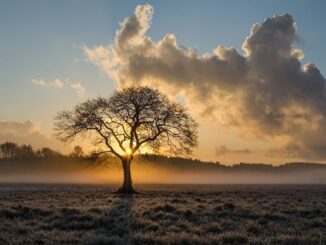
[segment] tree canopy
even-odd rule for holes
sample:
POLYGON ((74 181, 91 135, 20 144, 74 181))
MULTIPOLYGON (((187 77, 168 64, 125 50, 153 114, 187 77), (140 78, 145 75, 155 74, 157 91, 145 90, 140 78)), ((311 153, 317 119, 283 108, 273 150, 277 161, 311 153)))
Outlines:
POLYGON ((69 141, 73 140, 78 136, 88 136, 93 139, 96 144, 105 145, 106 149, 97 154, 109 153, 121 159, 124 171, 124 184, 122 190, 128 193, 133 191, 131 184, 130 164, 135 154, 142 150, 173 155, 189 155, 197 144, 197 124, 188 113, 185 107, 180 104, 171 101, 164 95, 157 90, 149 87, 129 87, 118 91, 108 98, 99 97, 94 99, 91 99, 77 105, 73 110, 60 112, 55 119, 55 124, 58 138, 64 141, 69 141))
POLYGON ((121 159, 126 155, 133 154, 142 149, 152 150, 156 152, 183 155, 189 155, 193 147, 197 146, 197 123, 192 119, 183 106, 177 103, 169 101, 168 98, 157 90, 146 87, 131 87, 115 92, 113 96, 109 98, 105 98, 99 97, 95 99, 91 99, 78 105, 71 111, 64 111, 59 113, 56 118, 56 124, 57 135, 61 140, 68 141, 75 139, 76 136, 90 134, 96 143, 103 143, 109 148, 102 152, 108 152, 113 154, 121 159))

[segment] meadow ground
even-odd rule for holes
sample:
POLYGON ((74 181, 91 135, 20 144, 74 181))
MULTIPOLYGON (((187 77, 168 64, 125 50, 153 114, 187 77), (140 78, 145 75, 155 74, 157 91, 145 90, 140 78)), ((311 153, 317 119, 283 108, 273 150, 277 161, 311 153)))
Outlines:
POLYGON ((102 185, 52 185, 0 184, 0 244, 290 244, 314 244, 318 245, 326 244, 326 186, 278 186, 274 185, 266 186, 259 185, 255 186, 232 185, 228 186, 218 185, 145 185, 135 186, 142 194, 126 197, 112 193, 116 186, 102 185))

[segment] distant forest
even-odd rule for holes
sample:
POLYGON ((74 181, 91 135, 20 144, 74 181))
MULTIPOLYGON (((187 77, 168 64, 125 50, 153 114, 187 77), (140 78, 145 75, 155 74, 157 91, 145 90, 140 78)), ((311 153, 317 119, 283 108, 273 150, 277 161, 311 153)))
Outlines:
MULTIPOLYGON (((234 184, 302 184, 326 184, 326 164, 319 163, 299 162, 286 163, 276 166, 271 164, 261 163, 238 163, 231 165, 225 165, 218 162, 205 162, 197 159, 176 157, 172 157, 150 154, 145 154, 141 155, 136 155, 132 165, 135 183, 183 183, 234 184)), ((0 144, 0 182, 52 182, 59 182, 64 181, 74 183, 94 183, 119 182, 122 176, 121 167, 121 162, 113 156, 94 153, 86 154, 80 146, 75 146, 71 152, 67 154, 63 154, 47 147, 35 150, 31 145, 21 145, 11 142, 0 144)))
MULTIPOLYGON (((81 146, 75 146, 70 154, 64 154, 50 148, 46 147, 36 150, 30 145, 23 144, 21 145, 11 142, 6 142, 0 145, 0 168, 10 162, 11 166, 34 163, 47 161, 47 166, 54 164, 57 166, 61 162, 66 163, 70 163, 74 162, 75 165, 81 165, 90 166, 94 163, 94 166, 111 164, 112 165, 118 164, 117 159, 114 157, 107 155, 98 155, 94 152, 90 154, 85 154, 81 146)), ((271 164, 263 163, 238 163, 231 165, 224 165, 219 162, 205 162, 197 159, 176 157, 169 157, 160 155, 148 154, 143 154, 136 157, 137 164, 148 165, 152 165, 155 161, 155 165, 171 169, 180 170, 180 169, 195 170, 210 170, 214 169, 219 170, 239 170, 262 171, 273 171, 309 169, 321 168, 326 170, 326 164, 321 163, 303 162, 290 162, 275 166, 271 164)))
POLYGON ((2 144, 0 144, 0 158, 3 160, 12 160, 23 159, 27 160, 32 159, 46 159, 51 158, 74 157, 83 157, 84 153, 81 147, 79 146, 75 146, 72 152, 68 155, 64 155, 61 153, 50 148, 46 147, 36 150, 35 151, 31 145, 22 144, 24 145, 19 145, 16 143, 10 142, 6 142, 2 144))

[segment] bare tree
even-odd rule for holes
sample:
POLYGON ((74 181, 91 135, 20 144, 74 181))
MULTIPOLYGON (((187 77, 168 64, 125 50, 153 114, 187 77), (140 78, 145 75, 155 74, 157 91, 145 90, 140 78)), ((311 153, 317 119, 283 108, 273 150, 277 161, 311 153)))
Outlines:
POLYGON ((11 142, 6 142, 0 145, 0 150, 3 156, 3 158, 7 158, 10 159, 17 157, 19 148, 18 144, 11 142))
POLYGON ((78 145, 76 145, 73 149, 73 151, 68 155, 71 157, 73 157, 78 158, 83 157, 84 153, 82 147, 78 145))
POLYGON ((183 106, 177 103, 169 101, 168 98, 157 90, 147 87, 131 87, 115 92, 113 96, 107 99, 101 97, 84 102, 78 105, 71 111, 65 111, 58 113, 55 124, 58 138, 64 141, 72 140, 79 135, 91 134, 94 139, 95 136, 95 142, 106 146, 106 150, 99 153, 109 153, 115 156, 121 160, 124 174, 124 179, 122 187, 117 191, 120 193, 135 193, 132 184, 130 166, 135 154, 142 149, 149 150, 160 153, 166 153, 182 155, 189 155, 193 147, 197 146, 197 124, 191 117, 183 106))

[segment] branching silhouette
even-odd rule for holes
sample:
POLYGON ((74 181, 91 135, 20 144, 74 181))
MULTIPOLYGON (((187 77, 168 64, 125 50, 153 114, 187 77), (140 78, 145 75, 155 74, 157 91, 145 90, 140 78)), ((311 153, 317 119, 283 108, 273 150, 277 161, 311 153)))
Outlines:
POLYGON ((74 140, 76 136, 90 134, 94 138, 96 143, 105 145, 107 150, 99 152, 97 154, 108 153, 117 157, 121 160, 124 173, 124 181, 122 186, 117 192, 129 194, 135 192, 132 185, 130 166, 135 154, 142 149, 151 150, 155 152, 169 152, 170 154, 189 155, 193 147, 197 146, 197 124, 191 117, 183 106, 177 103, 169 101, 168 98, 157 90, 147 87, 130 87, 114 93, 113 97, 107 98, 98 98, 86 101, 78 105, 71 111, 65 111, 58 113, 55 124, 58 138, 64 141, 69 141, 74 140))

